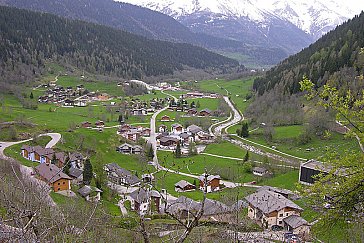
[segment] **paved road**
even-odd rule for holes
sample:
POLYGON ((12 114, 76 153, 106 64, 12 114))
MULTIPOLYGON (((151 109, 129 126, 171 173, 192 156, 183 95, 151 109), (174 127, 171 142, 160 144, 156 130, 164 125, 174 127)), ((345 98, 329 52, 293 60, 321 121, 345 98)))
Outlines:
POLYGON ((234 125, 240 122, 243 118, 238 111, 231 102, 228 97, 225 96, 223 97, 225 101, 229 106, 231 109, 233 113, 233 119, 230 120, 216 127, 215 126, 214 133, 216 136, 220 136, 221 135, 223 130, 225 130, 229 127, 234 125))
POLYGON ((156 131, 156 118, 161 112, 165 111, 168 107, 166 107, 160 110, 159 110, 153 114, 150 120, 150 128, 151 130, 149 139, 149 143, 152 145, 154 153, 153 161, 155 166, 158 171, 164 167, 160 166, 157 155, 157 150, 156 131))

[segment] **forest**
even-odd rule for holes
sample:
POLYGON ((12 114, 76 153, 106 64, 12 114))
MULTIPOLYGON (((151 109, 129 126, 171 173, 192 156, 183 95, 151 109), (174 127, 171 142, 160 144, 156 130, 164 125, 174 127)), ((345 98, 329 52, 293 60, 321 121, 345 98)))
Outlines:
POLYGON ((359 91, 364 87, 357 82, 356 77, 363 74, 363 69, 364 57, 359 55, 364 45, 364 13, 361 14, 341 25, 325 35, 316 42, 298 53, 289 57, 270 70, 262 77, 257 78, 254 83, 253 88, 260 96, 266 91, 271 90, 277 86, 281 86, 285 94, 292 94, 300 91, 300 87, 299 83, 302 79, 304 75, 311 79, 319 88, 329 81, 331 85, 344 91, 349 88, 355 91, 359 91))
MULTIPOLYGON (((238 66, 238 62, 198 47, 187 44, 170 43, 162 41, 152 40, 122 31, 103 26, 85 22, 65 19, 49 14, 39 13, 2 6, 0 10, 0 23, 1 35, 0 50, 1 74, 0 83, 17 84, 31 82, 32 78, 41 73, 45 66, 45 62, 49 61, 61 64, 67 64, 92 73, 125 78, 141 78, 145 76, 153 76, 171 74, 175 71, 190 67, 198 69, 208 69, 212 72, 219 72, 238 66)), ((3 89, 9 86, 2 84, 3 89)))

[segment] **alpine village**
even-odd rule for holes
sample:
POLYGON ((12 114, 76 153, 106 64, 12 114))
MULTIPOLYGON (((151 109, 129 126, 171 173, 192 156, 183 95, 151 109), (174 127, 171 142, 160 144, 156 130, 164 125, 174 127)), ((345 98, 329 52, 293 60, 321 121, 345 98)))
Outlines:
POLYGON ((194 1, 128 0, 0 0, 0 242, 145 242, 236 242, 262 243, 287 242, 292 243, 315 242, 323 243, 364 242, 364 1, 225 0, 194 1))

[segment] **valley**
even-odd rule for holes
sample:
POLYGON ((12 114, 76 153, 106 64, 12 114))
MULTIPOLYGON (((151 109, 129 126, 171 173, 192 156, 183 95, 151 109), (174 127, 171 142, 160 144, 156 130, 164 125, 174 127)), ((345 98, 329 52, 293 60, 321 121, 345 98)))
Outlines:
POLYGON ((363 242, 364 188, 364 109, 364 13, 354 15, 363 4, 313 1, 303 3, 286 0, 267 2, 262 0, 242 1, 165 1, 151 0, 120 2, 109 0, 56 1, 52 0, 0 0, 0 237, 0 242, 287 242, 363 242))

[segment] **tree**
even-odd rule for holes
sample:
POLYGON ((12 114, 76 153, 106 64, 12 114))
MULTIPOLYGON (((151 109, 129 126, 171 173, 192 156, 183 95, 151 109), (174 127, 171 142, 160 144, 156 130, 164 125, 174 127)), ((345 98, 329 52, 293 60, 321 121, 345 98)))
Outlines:
POLYGON ((248 123, 244 122, 242 126, 241 133, 241 137, 247 138, 249 136, 248 123))
POLYGON ((270 125, 266 125, 264 128, 263 135, 264 133, 264 137, 267 142, 272 142, 274 133, 275 132, 274 128, 270 125))
POLYGON ((123 116, 121 113, 118 118, 118 121, 121 125, 124 121, 123 116))
POLYGON ((179 141, 176 146, 175 155, 176 158, 180 158, 181 156, 181 147, 179 141))
POLYGON ((31 92, 29 97, 31 98, 29 99, 33 99, 34 97, 33 93, 31 92))
POLYGON ((188 148, 189 157, 190 156, 192 156, 197 154, 197 150, 196 145, 194 142, 190 142, 188 148))
POLYGON ((196 108, 200 108, 200 104, 199 99, 196 104, 196 108))
MULTIPOLYGON (((322 225, 329 227, 338 222, 345 222, 349 220, 363 226, 362 216, 364 212, 364 165, 363 167, 364 156, 363 151, 357 152, 348 150, 346 153, 340 153, 336 151, 329 152, 324 160, 330 164, 331 170, 326 174, 321 174, 317 176, 317 180, 312 187, 308 189, 302 188, 303 194, 309 198, 309 203, 317 208, 320 208, 322 215, 322 225), (329 209, 325 208, 325 205, 329 205, 329 209)), ((355 97, 349 89, 343 96, 336 88, 326 85, 320 90, 316 90, 314 84, 305 77, 300 83, 302 90, 307 92, 306 97, 309 100, 317 99, 317 103, 327 109, 332 109, 337 113, 336 118, 342 125, 350 128, 348 134, 356 137, 362 145, 364 141, 364 111, 362 108, 364 104, 364 92, 355 97)), ((359 77, 360 81, 363 81, 364 77, 359 77)))
POLYGON ((196 106, 194 101, 193 100, 190 104, 190 108, 195 108, 196 106))
POLYGON ((249 151, 247 151, 244 157, 244 160, 242 161, 247 162, 249 159, 249 151))
POLYGON ((57 164, 57 160, 56 155, 57 154, 53 153, 51 161, 51 164, 55 164, 53 165, 57 164))
POLYGON ((93 177, 93 170, 92 165, 89 158, 87 158, 85 162, 83 174, 83 183, 87 185, 89 185, 90 184, 93 177))
POLYGON ((154 157, 154 153, 153 146, 150 144, 147 156, 149 159, 153 159, 154 157))
POLYGON ((65 160, 65 162, 63 168, 63 172, 68 175, 69 173, 69 171, 71 167, 70 161, 69 163, 70 159, 68 155, 65 160))

